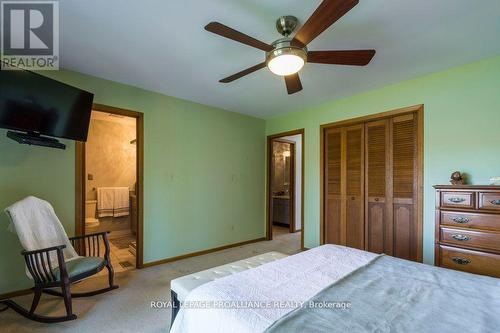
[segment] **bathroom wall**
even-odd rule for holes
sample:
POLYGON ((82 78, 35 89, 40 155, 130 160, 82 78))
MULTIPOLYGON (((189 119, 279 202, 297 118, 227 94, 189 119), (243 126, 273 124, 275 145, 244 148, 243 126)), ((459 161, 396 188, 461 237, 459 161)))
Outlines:
POLYGON ((273 192, 284 191, 289 190, 289 184, 285 184, 285 160, 284 153, 290 151, 290 144, 281 142, 273 142, 273 162, 274 172, 273 177, 272 188, 273 192))
POLYGON ((134 185, 136 181, 136 145, 129 142, 136 139, 136 129, 135 118, 110 116, 109 114, 100 112, 93 111, 89 131, 88 140, 86 146, 86 169, 87 175, 93 176, 92 181, 87 178, 86 185, 86 200, 96 200, 97 196, 96 187, 122 187, 127 186, 130 190, 134 190, 134 185))

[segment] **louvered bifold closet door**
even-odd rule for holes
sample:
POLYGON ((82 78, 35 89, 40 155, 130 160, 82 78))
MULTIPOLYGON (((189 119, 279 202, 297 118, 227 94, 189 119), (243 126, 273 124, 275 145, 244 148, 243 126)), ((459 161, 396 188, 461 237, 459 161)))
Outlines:
POLYGON ((342 244, 341 237, 341 208, 342 204, 341 191, 342 137, 342 133, 341 129, 330 129, 325 132, 325 160, 326 164, 324 181, 325 179, 325 193, 327 199, 325 203, 325 237, 324 242, 330 244, 342 244))
POLYGON ((416 210, 416 184, 417 175, 416 170, 417 166, 416 162, 417 150, 417 121, 414 114, 405 115, 391 118, 392 149, 393 189, 393 214, 394 256, 405 259, 413 260, 417 260, 417 244, 418 238, 417 231, 416 210))
POLYGON ((364 222, 364 124, 352 126, 345 128, 343 144, 345 151, 345 177, 345 181, 342 188, 345 200, 344 214, 345 230, 345 246, 361 249, 365 249, 364 238, 365 231, 364 222))
POLYGON ((380 120, 366 123, 365 130, 366 153, 365 162, 365 226, 366 230, 365 249, 370 252, 381 253, 392 255, 393 251, 392 204, 392 185, 390 132, 389 120, 380 120))

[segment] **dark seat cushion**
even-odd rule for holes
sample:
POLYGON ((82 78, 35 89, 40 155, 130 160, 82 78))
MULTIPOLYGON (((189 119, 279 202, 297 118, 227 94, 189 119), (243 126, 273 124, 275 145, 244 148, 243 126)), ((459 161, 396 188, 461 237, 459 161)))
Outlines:
MULTIPOLYGON (((71 279, 83 273, 92 271, 97 269, 101 270, 104 265, 104 259, 100 257, 79 257, 79 258, 72 260, 66 262, 66 267, 68 274, 69 278, 71 279)), ((60 279, 60 275, 59 268, 54 268, 54 273, 58 281, 60 279)))

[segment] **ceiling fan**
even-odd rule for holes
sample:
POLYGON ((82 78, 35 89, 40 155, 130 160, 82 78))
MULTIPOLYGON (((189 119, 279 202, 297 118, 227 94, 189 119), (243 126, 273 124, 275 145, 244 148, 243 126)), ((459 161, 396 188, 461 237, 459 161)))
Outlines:
POLYGON ((293 38, 289 37, 298 25, 298 19, 293 16, 281 16, 276 23, 276 29, 285 37, 268 44, 263 42, 217 22, 212 22, 205 26, 205 30, 213 33, 259 49, 266 52, 265 61, 223 79, 218 82, 228 83, 233 81, 267 66, 271 72, 284 77, 288 94, 293 94, 303 89, 298 73, 306 62, 313 63, 344 65, 364 66, 368 64, 375 54, 375 50, 312 51, 308 51, 307 45, 330 26, 358 4, 359 0, 324 0, 306 22, 297 32, 293 38))

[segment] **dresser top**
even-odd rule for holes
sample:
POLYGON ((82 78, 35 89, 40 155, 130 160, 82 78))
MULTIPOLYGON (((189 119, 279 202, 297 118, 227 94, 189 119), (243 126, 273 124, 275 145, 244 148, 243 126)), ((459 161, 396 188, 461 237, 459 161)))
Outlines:
POLYGON ((433 187, 436 189, 461 189, 480 190, 499 190, 500 192, 500 185, 434 185, 433 187))

